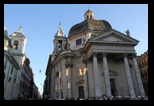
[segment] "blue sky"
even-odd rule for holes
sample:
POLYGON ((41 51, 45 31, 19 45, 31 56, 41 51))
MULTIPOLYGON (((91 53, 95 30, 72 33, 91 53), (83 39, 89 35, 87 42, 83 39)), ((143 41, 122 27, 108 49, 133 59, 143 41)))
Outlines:
POLYGON ((130 32, 130 36, 140 41, 138 45, 135 48, 137 55, 143 54, 147 49, 148 51, 148 4, 4 4, 4 25, 7 29, 9 35, 14 32, 18 31, 19 27, 22 26, 23 33, 24 33, 27 38, 27 44, 25 49, 25 53, 26 55, 30 60, 30 65, 33 71, 34 75, 34 79, 35 83, 38 87, 41 94, 42 94, 43 90, 43 85, 45 77, 45 73, 48 61, 49 56, 53 51, 53 40, 54 36, 57 31, 59 23, 60 21, 65 35, 68 36, 69 31, 72 26, 83 21, 84 19, 84 14, 88 9, 92 10, 95 14, 95 19, 100 20, 105 20, 109 22, 111 24, 112 28, 124 33, 128 28, 130 32), (41 70, 41 73, 39 73, 39 70, 41 70))

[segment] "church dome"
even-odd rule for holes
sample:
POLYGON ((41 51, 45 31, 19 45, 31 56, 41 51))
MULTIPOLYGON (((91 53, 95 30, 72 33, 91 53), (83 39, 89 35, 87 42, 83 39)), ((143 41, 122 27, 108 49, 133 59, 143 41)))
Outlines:
POLYGON ((8 37, 8 33, 6 27, 4 25, 4 35, 8 37))
POLYGON ((76 24, 71 28, 69 32, 68 37, 74 36, 87 30, 90 29, 96 31, 94 30, 98 31, 102 31, 100 32, 106 31, 104 32, 111 30, 112 28, 109 22, 108 22, 104 20, 97 20, 91 19, 87 19, 82 22, 77 24, 76 24))
POLYGON ((85 13, 84 16, 85 20, 84 21, 74 25, 70 30, 68 36, 69 37, 74 36, 85 31, 89 29, 91 30, 104 32, 105 30, 105 32, 112 29, 112 28, 109 22, 108 22, 104 20, 95 20, 94 17, 94 12, 88 9, 85 13))

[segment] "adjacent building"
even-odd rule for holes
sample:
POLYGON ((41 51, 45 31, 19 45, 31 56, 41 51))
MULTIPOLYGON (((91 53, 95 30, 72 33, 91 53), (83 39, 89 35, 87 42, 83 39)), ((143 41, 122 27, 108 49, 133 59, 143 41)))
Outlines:
POLYGON ((75 98, 80 97, 78 98, 100 97, 104 95, 111 99, 113 95, 127 96, 134 97, 139 95, 144 94, 144 90, 142 82, 140 73, 136 59, 136 53, 134 48, 138 43, 139 41, 133 38, 128 29, 126 32, 126 34, 118 31, 118 30, 112 28, 111 24, 105 20, 99 20, 95 19, 94 12, 88 9, 84 15, 84 19, 82 22, 78 23, 71 27, 67 36, 63 32, 61 23, 60 23, 57 31, 54 37, 54 48, 53 52, 49 56, 48 62, 45 75, 47 76, 44 82, 44 90, 43 95, 49 98, 53 98, 53 97, 58 99, 63 98, 75 98))
POLYGON ((142 54, 138 56, 137 57, 138 66, 141 74, 141 78, 143 83, 145 94, 146 95, 148 96, 148 50, 142 54))
POLYGON ((8 36, 8 33, 6 27, 4 27, 4 99, 7 100, 12 100, 10 99, 15 98, 19 95, 17 95, 18 88, 17 79, 18 81, 17 76, 20 73, 21 69, 18 64, 18 63, 14 58, 12 54, 10 53, 11 47, 12 49, 11 41, 8 36))
POLYGON ((22 27, 19 28, 18 32, 15 32, 10 35, 10 37, 9 38, 8 33, 6 27, 4 27, 4 99, 7 100, 23 99, 32 98, 33 88, 34 81, 33 74, 32 70, 30 66, 30 62, 28 58, 26 56, 25 52, 25 48, 27 40, 27 39, 22 31, 22 27))

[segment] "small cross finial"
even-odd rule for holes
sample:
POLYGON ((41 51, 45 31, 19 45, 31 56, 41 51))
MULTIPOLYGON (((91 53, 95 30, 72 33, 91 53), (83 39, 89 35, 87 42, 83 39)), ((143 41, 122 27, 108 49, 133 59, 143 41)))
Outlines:
POLYGON ((59 25, 61 25, 61 21, 60 20, 59 25))

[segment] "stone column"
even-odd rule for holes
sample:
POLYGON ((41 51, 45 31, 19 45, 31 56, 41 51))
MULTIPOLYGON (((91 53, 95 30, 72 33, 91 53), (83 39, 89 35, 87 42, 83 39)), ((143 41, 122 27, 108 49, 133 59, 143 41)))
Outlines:
POLYGON ((62 82, 61 80, 62 84, 62 89, 63 97, 66 98, 67 94, 67 79, 66 72, 65 61, 65 57, 62 61, 62 82))
POLYGON ((54 41, 54 47, 55 45, 54 50, 57 51, 58 51, 58 40, 56 38, 54 41))
POLYGON ((55 38, 54 43, 54 51, 56 51, 57 45, 56 47, 56 42, 57 40, 55 38))
POLYGON ((67 87, 68 93, 68 97, 71 98, 72 97, 71 88, 72 90, 71 86, 72 87, 71 83, 72 85, 71 80, 71 69, 72 65, 71 61, 68 61, 66 65, 66 67, 68 71, 68 76, 67 87))
POLYGON ((100 82, 99 72, 98 67, 97 57, 97 53, 95 51, 93 54, 93 65, 94 75, 95 89, 95 97, 100 97, 101 95, 100 82))
POLYGON ((68 64, 68 97, 71 98, 71 64, 68 64))
POLYGON ((54 97, 54 89, 55 91, 54 82, 54 68, 52 68, 51 75, 52 73, 51 82, 51 97, 54 97))
POLYGON ((88 77, 87 74, 87 63, 85 59, 84 58, 83 62, 85 66, 84 69, 84 87, 85 99, 88 98, 88 83, 87 80, 88 82, 87 77, 88 77))
POLYGON ((107 53, 102 53, 103 57, 103 61, 104 71, 105 83, 107 98, 108 96, 111 100, 111 92, 110 79, 109 74, 108 65, 106 57, 107 53))
POLYGON ((57 72, 57 68, 55 66, 54 70, 55 68, 54 72, 54 76, 55 80, 54 78, 54 84, 55 85, 54 88, 55 86, 54 90, 55 88, 54 93, 56 95, 54 95, 58 100, 58 83, 57 72))
POLYGON ((89 84, 88 82, 89 93, 89 97, 94 97, 95 96, 94 89, 94 81, 93 72, 92 68, 93 70, 92 64, 92 60, 88 59, 87 62, 88 76, 88 80, 89 84))
POLYGON ((125 68, 126 75, 128 84, 129 92, 131 97, 134 96, 135 96, 134 88, 132 80, 132 76, 131 75, 129 66, 127 56, 127 54, 123 54, 123 56, 125 68))
POLYGON ((62 50, 65 50, 66 41, 64 40, 62 40, 62 48, 61 46, 62 50))
POLYGON ((140 72, 138 66, 136 59, 136 54, 134 52, 133 57, 133 63, 134 67, 137 80, 138 86, 139 87, 140 95, 142 94, 145 95, 145 94, 142 81, 141 78, 140 72))

